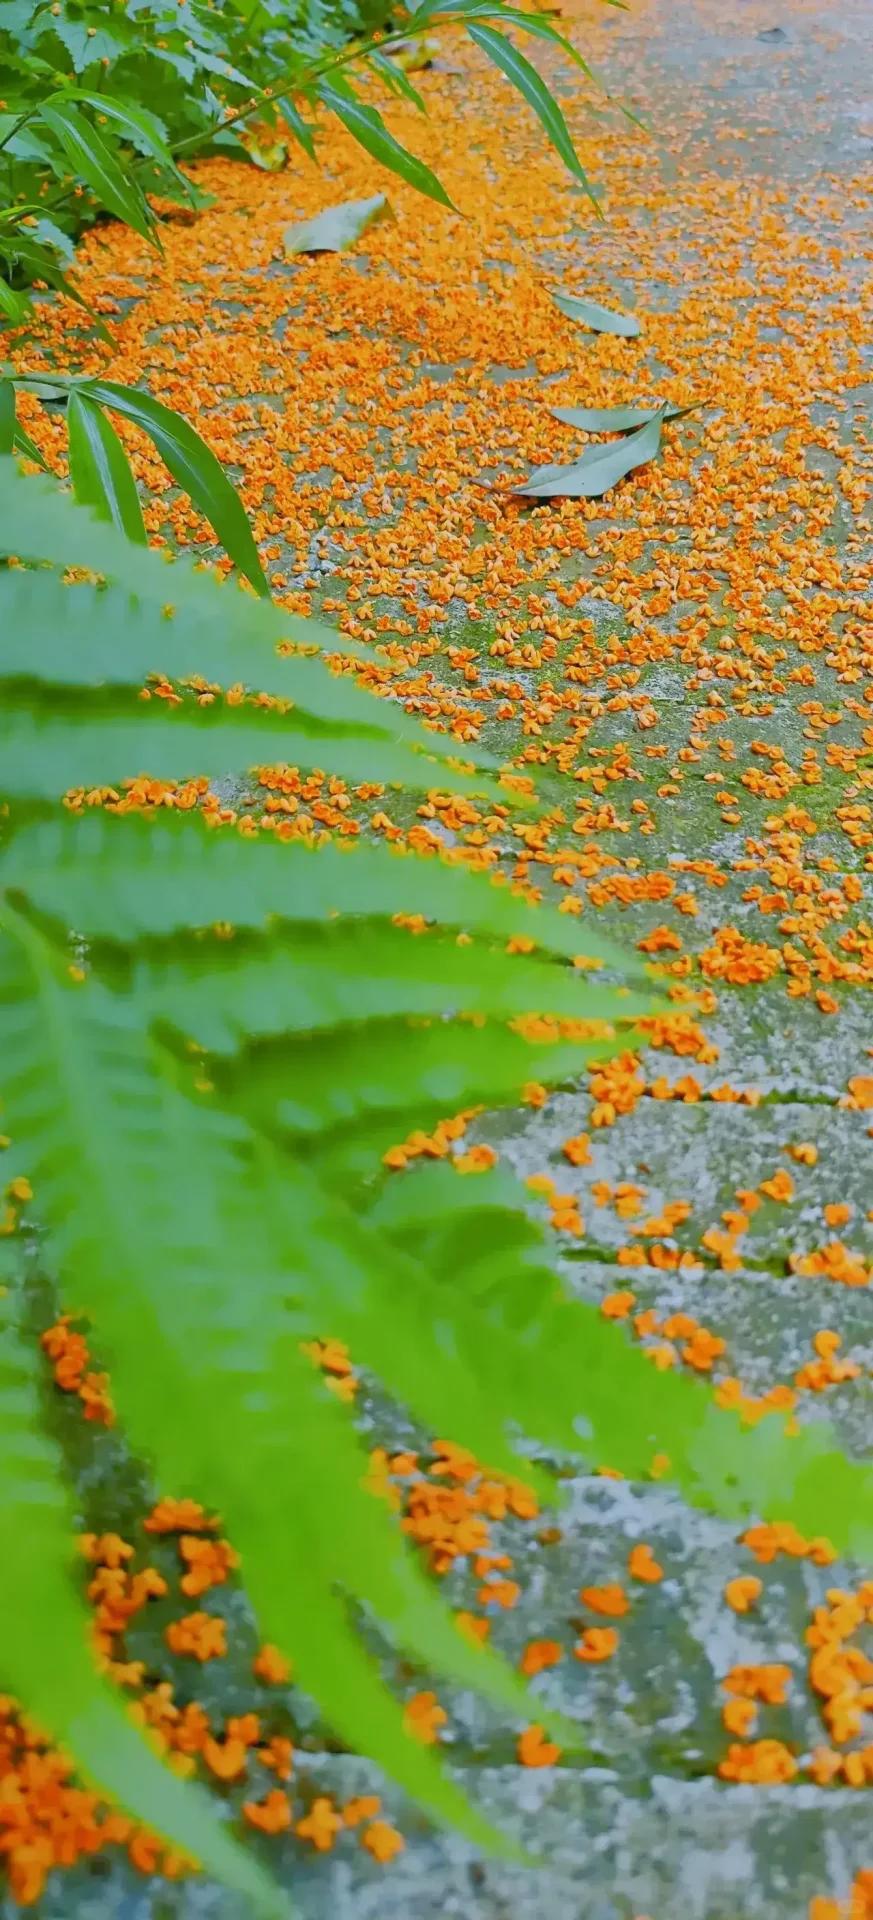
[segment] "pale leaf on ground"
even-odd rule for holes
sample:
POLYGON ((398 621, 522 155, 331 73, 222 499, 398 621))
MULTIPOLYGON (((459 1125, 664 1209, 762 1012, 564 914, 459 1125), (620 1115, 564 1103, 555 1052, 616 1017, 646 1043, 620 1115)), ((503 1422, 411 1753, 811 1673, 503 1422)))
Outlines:
POLYGON ((304 253, 340 252, 348 249, 372 226, 394 218, 390 203, 383 193, 364 200, 350 202, 326 208, 309 220, 287 228, 283 237, 283 246, 286 257, 304 253))
POLYGON ((624 338, 635 338, 641 333, 640 322, 632 315, 619 313, 592 301, 554 291, 552 297, 559 308, 566 316, 592 331, 612 334, 624 338))
POLYGON ((547 466, 536 469, 519 485, 512 489, 513 493, 532 499, 600 497, 628 473, 656 456, 660 446, 664 413, 662 408, 638 431, 619 440, 587 448, 578 461, 564 466, 547 466))

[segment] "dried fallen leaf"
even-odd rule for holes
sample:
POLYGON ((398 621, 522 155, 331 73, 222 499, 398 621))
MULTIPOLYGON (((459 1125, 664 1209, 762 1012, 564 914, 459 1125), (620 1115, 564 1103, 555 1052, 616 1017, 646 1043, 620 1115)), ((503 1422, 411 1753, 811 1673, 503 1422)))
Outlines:
POLYGON ((629 472, 655 457, 660 447, 664 408, 660 410, 637 431, 619 440, 586 449, 577 462, 561 466, 547 466, 534 470, 522 484, 511 489, 514 493, 532 499, 600 497, 629 472))
POLYGON ((348 249, 372 226, 394 218, 393 210, 385 195, 379 194, 365 200, 351 202, 327 208, 309 220, 286 229, 283 239, 284 253, 289 257, 302 253, 340 252, 348 249))
POLYGON ((558 292, 553 292, 552 297, 559 308, 566 316, 593 331, 607 333, 626 338, 636 337, 641 333, 640 323, 633 315, 617 313, 594 302, 558 292))
POLYGON ((625 433, 644 425, 656 417, 660 410, 663 420, 671 420, 685 416, 695 409, 691 406, 681 407, 666 405, 660 409, 656 406, 644 407, 585 408, 557 407, 549 409, 553 416, 564 424, 589 432, 625 433))

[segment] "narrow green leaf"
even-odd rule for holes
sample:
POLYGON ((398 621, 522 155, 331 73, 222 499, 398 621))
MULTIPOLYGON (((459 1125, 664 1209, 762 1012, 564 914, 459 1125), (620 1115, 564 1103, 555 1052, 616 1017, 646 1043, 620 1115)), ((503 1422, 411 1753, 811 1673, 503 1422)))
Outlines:
POLYGON ((310 159, 314 161, 316 156, 313 128, 306 122, 292 99, 288 96, 283 96, 276 104, 291 133, 310 159))
POLYGON ((56 137, 76 175, 90 187, 100 204, 161 250, 150 208, 138 188, 126 178, 116 157, 102 137, 74 107, 67 104, 62 95, 54 95, 39 105, 39 117, 56 137))
POLYGON ((70 473, 74 494, 81 504, 92 507, 99 517, 110 520, 119 531, 138 544, 147 545, 147 536, 135 481, 122 443, 103 411, 86 393, 73 389, 67 407, 70 473))
POLYGON ((519 8, 499 4, 499 0, 463 0, 459 7, 456 0, 452 0, 452 12, 461 14, 465 22, 496 19, 508 25, 514 25, 525 33, 557 45, 568 59, 583 72, 592 83, 599 86, 589 65, 570 39, 553 26, 543 12, 528 13, 519 8))
POLYGON ((11 380, 3 379, 0 383, 0 454, 8 455, 12 453, 14 445, 17 425, 16 413, 15 390, 11 380))
POLYGON ((390 133, 376 109, 361 102, 349 89, 321 80, 318 84, 318 95, 364 149, 378 161, 426 196, 453 210, 453 203, 437 178, 427 166, 407 149, 390 133))
POLYGON ((625 433, 644 425, 656 418, 659 412, 664 421, 681 418, 696 410, 693 406, 677 407, 667 406, 592 408, 553 407, 549 409, 552 415, 564 424, 589 432, 625 433))
POLYGON ((148 434, 175 480, 186 492, 213 529, 232 560, 262 597, 270 598, 269 583, 260 562, 252 531, 239 496, 210 448, 184 418, 148 394, 111 380, 88 380, 81 389, 93 399, 133 421, 148 434))
POLYGON ((108 343, 112 337, 105 323, 61 268, 49 247, 18 232, 15 236, 14 248, 9 247, 18 264, 25 269, 29 280, 41 279, 88 313, 96 330, 108 343))
POLYGON ((73 99, 89 105, 99 114, 115 122, 139 150, 153 159, 170 173, 177 174, 178 170, 159 121, 146 107, 126 97, 122 98, 72 86, 64 90, 63 102, 73 99))
POLYGON ((513 493, 533 500, 555 498, 596 498, 608 491, 625 475, 654 458, 660 449, 663 410, 659 410, 644 426, 618 440, 587 448, 575 464, 538 468, 521 484, 512 488, 513 493))
POLYGON ((51 473, 50 469, 38 446, 20 423, 16 423, 14 442, 15 451, 19 452, 35 464, 45 473, 51 473))
POLYGON ((560 106, 538 72, 521 52, 505 37, 490 27, 468 21, 467 30, 475 43, 505 75, 533 109, 560 157, 574 178, 578 180, 600 214, 600 206, 576 152, 560 106))
POLYGON ((616 312, 589 300, 567 295, 560 292, 553 292, 552 297, 558 307, 566 316, 593 331, 609 333, 624 338, 636 338, 641 332, 640 324, 635 316, 616 312))
MULTIPOLYGON (((367 63, 371 70, 379 76, 390 91, 407 100, 423 115, 427 110, 421 94, 408 77, 408 72, 402 57, 402 49, 397 49, 392 57, 376 48, 367 55, 367 63)), ((423 56, 418 64, 425 66, 430 65, 430 56, 423 56)), ((414 63, 411 70, 417 70, 414 63)))
POLYGON ((385 195, 379 194, 371 198, 329 207, 307 221, 287 228, 282 239, 285 255, 292 256, 302 253, 341 252, 349 248, 373 226, 394 218, 393 211, 385 195))

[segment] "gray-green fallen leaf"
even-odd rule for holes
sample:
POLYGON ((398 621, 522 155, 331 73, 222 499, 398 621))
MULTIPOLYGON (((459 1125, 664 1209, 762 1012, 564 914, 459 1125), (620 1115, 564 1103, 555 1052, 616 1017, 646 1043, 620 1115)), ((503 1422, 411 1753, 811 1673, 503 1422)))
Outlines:
POLYGON ((592 331, 608 333, 625 338, 637 337, 641 331, 640 324, 634 315, 618 313, 589 300, 553 291, 552 297, 559 308, 566 316, 592 331))
POLYGON ((681 418, 695 410, 693 405, 681 407, 667 405, 661 408, 654 406, 648 407, 581 408, 563 407, 554 407, 549 410, 554 417, 566 425, 590 432, 626 433, 648 423, 660 411, 664 420, 671 420, 681 418))
POLYGON ((286 229, 283 239, 284 252, 288 258, 301 253, 340 252, 351 247, 372 226, 394 218, 393 210, 385 195, 379 194, 368 199, 346 203, 327 208, 309 220, 286 229))
POLYGON ((534 470, 524 482, 512 489, 514 493, 533 500, 555 498, 599 498, 628 473, 655 457, 660 447, 664 409, 660 409, 643 427, 622 439, 586 449, 577 462, 561 466, 546 466, 534 470))

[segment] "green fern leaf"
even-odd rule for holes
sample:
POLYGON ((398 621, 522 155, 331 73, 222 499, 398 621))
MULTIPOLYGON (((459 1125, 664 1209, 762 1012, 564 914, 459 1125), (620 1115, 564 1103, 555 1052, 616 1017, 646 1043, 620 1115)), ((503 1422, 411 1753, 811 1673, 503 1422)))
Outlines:
POLYGON ((353 1436, 332 1430, 339 1413, 300 1351, 300 1338, 317 1330, 312 1271, 295 1251, 299 1234, 292 1219, 279 1240, 262 1228, 285 1217, 284 1176, 273 1153, 251 1151, 243 1128, 212 1108, 192 1109, 158 1070, 157 1057, 121 1002, 94 981, 74 987, 63 975, 40 933, 7 911, 8 948, 17 942, 21 960, 8 979, 19 990, 31 973, 30 1017, 16 1023, 11 997, 1 1009, 9 1112, 32 1139, 40 1200, 72 1304, 96 1315, 133 1440, 148 1447, 166 1483, 196 1488, 221 1509, 245 1565, 248 1588, 265 1631, 291 1647, 300 1681, 315 1693, 337 1730, 397 1773, 419 1798, 482 1844, 497 1838, 427 1753, 403 1735, 401 1713, 330 1590, 337 1579, 387 1621, 408 1653, 441 1657, 452 1672, 522 1712, 525 1696, 515 1680, 449 1629, 438 1602, 410 1561, 387 1510, 361 1496, 362 1458, 353 1436), (321 1449, 342 1520, 335 1539, 324 1525, 324 1490, 309 1478, 321 1449), (88 1102, 89 1126, 78 1126, 83 1098, 88 1102), (173 1177, 184 1160, 184 1187, 173 1177))
POLYGON ((147 772, 152 779, 180 780, 198 775, 217 780, 262 764, 293 766, 332 774, 354 785, 372 780, 375 760, 382 781, 422 792, 437 787, 469 794, 471 787, 499 801, 502 790, 483 775, 460 774, 448 764, 381 734, 363 734, 360 729, 332 731, 295 710, 283 717, 248 706, 219 705, 199 707, 192 700, 174 708, 157 699, 147 707, 134 695, 51 689, 19 681, 7 684, 0 724, 0 777, 5 794, 27 802, 59 799, 69 788, 111 786, 133 772, 147 772))
MULTIPOLYGON (((253 652, 260 634, 250 628, 250 614, 257 605, 256 629, 263 630, 259 604, 246 595, 225 593, 229 616, 218 624, 202 606, 186 605, 156 621, 154 601, 136 600, 123 586, 97 587, 81 583, 65 584, 58 573, 15 568, 0 574, 0 629, 4 635, 0 671, 4 680, 29 680, 61 688, 126 688, 136 694, 151 675, 177 682, 192 678, 225 687, 256 678, 256 691, 294 703, 306 716, 334 727, 355 726, 367 733, 409 741, 434 754, 446 752, 444 739, 421 726, 395 700, 376 701, 350 677, 332 672, 322 659, 293 655, 277 656, 275 646, 288 635, 280 613, 274 614, 274 647, 261 658, 253 652)), ((158 561, 159 583, 166 603, 176 576, 158 561)), ((319 628, 322 648, 338 646, 337 635, 319 628)), ((476 764, 495 766, 494 760, 479 752, 476 764)))
POLYGON ((375 919, 404 913, 493 940, 527 939, 559 959, 584 954, 626 974, 642 974, 639 957, 626 955, 592 926, 590 915, 581 920, 531 905, 520 892, 437 855, 426 859, 383 845, 279 843, 267 834, 244 844, 238 836, 209 831, 192 819, 109 818, 99 812, 80 819, 63 817, 20 828, 4 858, 4 885, 23 890, 43 914, 87 931, 92 938, 123 943, 228 922, 240 929, 261 930, 271 918, 295 925, 334 922, 338 914, 375 919))
MULTIPOLYGON (((17 1324, 15 1295, 0 1299, 0 1551, 6 1573, 0 1587, 0 1631, 2 1635, 4 1680, 46 1732, 70 1748, 88 1778, 109 1799, 121 1798, 129 1811, 200 1862, 269 1920, 288 1914, 288 1906, 270 1879, 225 1830, 203 1790, 174 1778, 131 1724, 120 1701, 100 1678, 87 1647, 91 1621, 74 1579, 74 1517, 58 1450, 42 1430, 38 1349, 17 1324)), ((0 970, 9 956, 5 941, 0 949, 0 970)))

